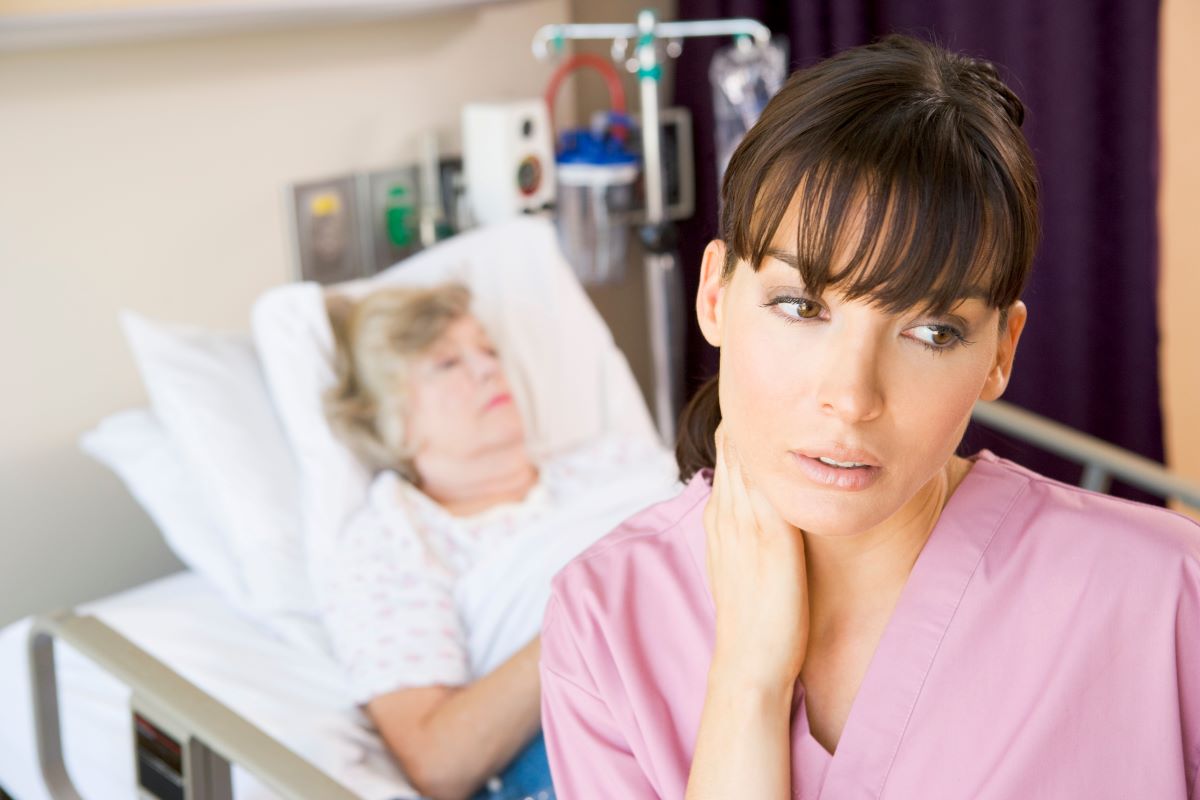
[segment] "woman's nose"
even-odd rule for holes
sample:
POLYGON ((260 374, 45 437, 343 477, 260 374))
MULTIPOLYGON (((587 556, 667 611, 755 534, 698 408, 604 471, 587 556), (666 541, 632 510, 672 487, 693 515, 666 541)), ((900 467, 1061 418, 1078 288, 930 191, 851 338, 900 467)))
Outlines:
POLYGON ((853 338, 847 337, 837 346, 830 349, 817 387, 816 396, 822 413, 835 417, 848 424, 867 422, 881 415, 884 405, 884 396, 879 373, 879 359, 878 344, 867 337, 853 338))

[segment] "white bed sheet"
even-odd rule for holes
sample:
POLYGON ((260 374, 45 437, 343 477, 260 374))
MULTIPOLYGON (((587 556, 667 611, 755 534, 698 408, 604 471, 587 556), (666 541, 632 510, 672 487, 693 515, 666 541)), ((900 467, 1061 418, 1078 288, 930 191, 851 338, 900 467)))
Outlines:
MULTIPOLYGON (((297 650, 272 636, 233 609, 199 575, 183 571, 79 608, 96 616, 364 798, 416 797, 366 718, 352 703, 338 665, 331 659, 297 650)), ((136 797, 128 688, 68 647, 59 644, 56 655, 65 762, 76 787, 87 800, 136 797)), ((36 760, 27 652, 28 618, 0 630, 0 785, 17 800, 49 800, 36 760)), ((275 797, 249 773, 234 767, 234 796, 243 800, 275 797)))

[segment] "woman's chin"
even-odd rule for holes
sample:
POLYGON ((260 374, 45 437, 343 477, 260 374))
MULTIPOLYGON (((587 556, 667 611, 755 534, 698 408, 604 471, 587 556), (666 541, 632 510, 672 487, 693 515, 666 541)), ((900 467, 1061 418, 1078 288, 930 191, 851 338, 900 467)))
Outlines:
POLYGON ((849 536, 869 530, 884 521, 896 510, 877 484, 865 490, 852 492, 816 485, 806 481, 792 479, 787 481, 781 493, 781 501, 775 505, 782 517, 795 527, 809 533, 825 536, 849 536))

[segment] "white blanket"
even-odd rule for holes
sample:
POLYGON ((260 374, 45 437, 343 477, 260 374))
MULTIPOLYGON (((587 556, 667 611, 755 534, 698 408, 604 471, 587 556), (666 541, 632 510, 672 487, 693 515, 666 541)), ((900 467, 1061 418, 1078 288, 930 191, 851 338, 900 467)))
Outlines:
POLYGON ((488 674, 539 633, 552 578, 566 563, 629 517, 648 506, 671 497, 680 490, 674 459, 664 452, 616 479, 609 479, 572 498, 571 502, 540 520, 518 536, 500 544, 459 580, 455 593, 456 606, 468 635, 468 648, 473 676, 488 674))

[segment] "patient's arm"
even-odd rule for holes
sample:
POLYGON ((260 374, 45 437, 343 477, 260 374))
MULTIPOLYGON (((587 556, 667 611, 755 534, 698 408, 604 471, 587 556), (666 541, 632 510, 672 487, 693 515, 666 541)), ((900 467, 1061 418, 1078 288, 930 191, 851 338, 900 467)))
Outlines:
POLYGON ((541 639, 537 637, 491 673, 463 687, 439 686, 405 689, 378 696, 367 704, 368 712, 411 783, 422 795, 442 800, 470 797, 487 779, 501 771, 540 729, 540 692, 538 672, 541 639))

